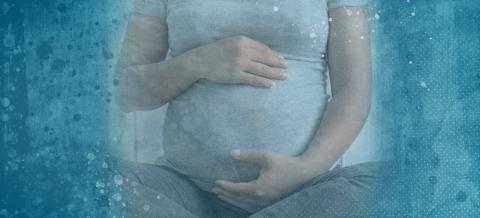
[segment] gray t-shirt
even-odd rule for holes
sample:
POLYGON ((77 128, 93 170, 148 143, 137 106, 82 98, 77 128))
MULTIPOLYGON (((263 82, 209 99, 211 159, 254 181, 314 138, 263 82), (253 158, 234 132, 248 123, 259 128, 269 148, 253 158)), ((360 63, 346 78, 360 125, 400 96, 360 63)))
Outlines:
POLYGON ((309 144, 317 129, 322 115, 329 98, 326 56, 326 49, 328 34, 328 9, 337 7, 365 5, 367 0, 264 0, 260 1, 248 0, 137 0, 134 5, 137 12, 149 15, 166 17, 168 32, 170 53, 173 57, 196 47, 204 45, 229 36, 244 35, 264 43, 281 54, 287 59, 289 66, 285 71, 289 76, 288 80, 276 82, 276 86, 268 89, 242 85, 220 84, 205 80, 200 80, 170 102, 167 111, 164 128, 164 142, 165 160, 170 166, 187 175, 204 190, 209 190, 216 179, 226 179, 232 181, 246 181, 256 178, 258 171, 257 167, 235 161, 230 158, 229 152, 236 148, 274 151, 288 155, 297 155, 302 153, 309 144))

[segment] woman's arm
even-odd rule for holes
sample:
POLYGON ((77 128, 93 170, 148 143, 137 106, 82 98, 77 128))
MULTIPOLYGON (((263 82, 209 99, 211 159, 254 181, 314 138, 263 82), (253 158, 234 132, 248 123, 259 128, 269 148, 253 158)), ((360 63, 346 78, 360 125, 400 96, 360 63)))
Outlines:
POLYGON ((117 96, 122 111, 128 112, 140 110, 151 110, 159 107, 166 103, 186 89, 197 80, 202 78, 216 82, 234 84, 245 84, 254 86, 271 87, 274 79, 286 79, 286 74, 274 68, 287 68, 287 63, 277 53, 261 43, 244 36, 235 36, 219 40, 207 45, 198 47, 170 59, 164 60, 168 50, 168 36, 167 25, 164 17, 145 16, 137 13, 133 13, 127 28, 127 32, 122 49, 121 55, 117 69, 119 81, 117 96))
POLYGON ((349 7, 330 10, 329 15, 332 19, 330 23, 330 28, 328 44, 328 62, 332 92, 332 98, 325 110, 320 126, 309 148, 299 157, 306 162, 312 163, 308 169, 310 175, 317 175, 329 169, 344 151, 347 149, 357 136, 365 122, 368 115, 370 106, 371 78, 371 68, 368 19, 368 11, 366 7, 349 7), (350 9, 350 13, 346 12, 350 9))
POLYGON ((330 10, 330 16, 333 20, 330 24, 330 32, 328 46, 328 54, 332 91, 332 98, 323 114, 321 123, 313 140, 308 148, 302 155, 293 157, 274 152, 249 150, 232 150, 232 157, 240 161, 261 166, 260 175, 255 181, 236 183, 219 179, 212 191, 225 201, 249 211, 254 212, 277 201, 286 196, 310 179, 321 174, 330 168, 330 167, 355 139, 362 127, 368 115, 370 104, 370 91, 371 79, 369 33, 367 18, 367 9, 363 7, 344 7, 330 10), (354 12, 347 14, 347 9, 354 12))
POLYGON ((196 79, 192 76, 179 69, 179 65, 171 61, 164 61, 168 50, 168 41, 167 26, 165 17, 148 16, 137 13, 132 13, 128 24, 125 38, 123 44, 119 61, 117 68, 117 72, 119 83, 117 98, 122 111, 128 112, 140 110, 149 110, 157 108, 164 104, 171 98, 175 96, 195 81, 196 79), (175 73, 170 72, 175 71, 175 73))

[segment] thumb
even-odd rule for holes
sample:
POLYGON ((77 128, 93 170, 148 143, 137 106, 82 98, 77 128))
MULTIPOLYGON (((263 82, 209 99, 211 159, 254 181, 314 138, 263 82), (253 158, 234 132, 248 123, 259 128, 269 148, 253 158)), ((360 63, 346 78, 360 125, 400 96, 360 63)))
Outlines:
POLYGON ((266 164, 266 160, 267 160, 266 156, 266 152, 251 150, 244 150, 234 149, 236 150, 232 150, 231 153, 232 157, 240 161, 251 163, 262 166, 266 164))

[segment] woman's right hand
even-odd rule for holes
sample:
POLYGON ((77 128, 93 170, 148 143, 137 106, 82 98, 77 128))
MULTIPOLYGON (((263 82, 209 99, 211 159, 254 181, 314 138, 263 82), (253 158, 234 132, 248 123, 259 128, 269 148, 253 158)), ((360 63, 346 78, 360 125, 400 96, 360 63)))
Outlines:
POLYGON ((279 54, 260 42, 256 41, 245 36, 234 36, 219 40, 213 43, 193 49, 189 54, 188 68, 191 73, 195 74, 195 77, 221 83, 234 84, 245 84, 262 87, 272 87, 274 84, 273 79, 282 80, 287 79, 287 74, 277 68, 288 68, 287 62, 279 54))

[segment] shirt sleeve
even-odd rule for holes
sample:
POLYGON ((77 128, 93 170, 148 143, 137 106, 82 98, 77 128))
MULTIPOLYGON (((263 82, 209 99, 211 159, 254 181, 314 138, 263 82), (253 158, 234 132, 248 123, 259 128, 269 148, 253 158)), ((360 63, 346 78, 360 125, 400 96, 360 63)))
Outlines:
POLYGON ((167 0, 134 0, 133 3, 133 11, 142 14, 152 16, 164 17, 166 16, 167 6, 167 0))
POLYGON ((368 0, 327 0, 327 3, 328 9, 331 9, 346 6, 357 6, 368 5, 368 0))

